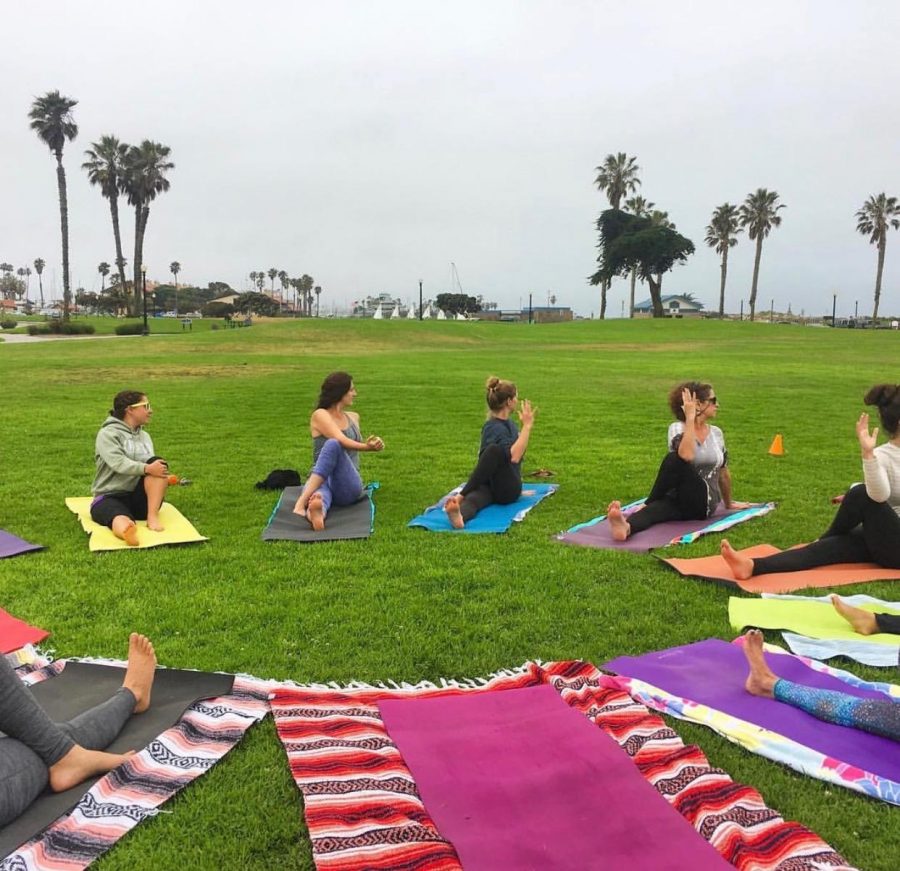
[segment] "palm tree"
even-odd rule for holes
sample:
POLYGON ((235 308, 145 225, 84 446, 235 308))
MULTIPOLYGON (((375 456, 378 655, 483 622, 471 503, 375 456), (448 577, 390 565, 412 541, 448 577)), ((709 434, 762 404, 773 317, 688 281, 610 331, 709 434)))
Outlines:
POLYGON ((22 291, 19 295, 20 298, 25 297, 27 300, 27 292, 26 275, 28 272, 24 266, 15 271, 20 278, 20 286, 22 291))
POLYGON ((256 282, 257 288, 260 293, 263 291, 266 275, 265 271, 261 270, 256 273, 256 282))
POLYGON ((105 277, 109 274, 110 270, 110 264, 104 261, 98 265, 98 271, 101 276, 101 294, 105 292, 105 277))
POLYGON ((251 271, 249 274, 251 284, 251 288, 256 286, 257 276, 256 271, 251 271))
POLYGON ((729 250, 738 243, 736 236, 742 231, 738 222, 738 207, 726 202, 715 209, 710 222, 706 229, 706 244, 714 248, 717 253, 721 255, 721 273, 719 315, 720 319, 724 317, 724 305, 728 256, 729 250))
POLYGON ((141 270, 143 263, 143 245, 149 213, 149 205, 159 194, 168 190, 171 185, 165 174, 174 168, 175 164, 168 160, 171 150, 168 146, 145 139, 140 146, 130 146, 125 157, 125 172, 122 185, 129 202, 135 209, 135 251, 133 263, 134 279, 134 303, 137 308, 141 283, 141 270))
POLYGON ((39 286, 41 305, 42 309, 44 306, 44 300, 42 286, 42 273, 46 264, 44 260, 40 258, 35 259, 33 264, 39 280, 39 286))
MULTIPOLYGON (((637 195, 625 201, 625 210, 639 217, 648 217, 655 204, 647 200, 642 195, 637 195)), ((631 271, 630 280, 630 295, 629 318, 634 318, 634 310, 635 290, 637 275, 637 270, 634 266, 631 271)))
POLYGON ((123 190, 125 167, 125 161, 129 146, 110 135, 105 135, 97 142, 93 143, 91 148, 85 151, 86 160, 82 165, 88 176, 90 184, 99 186, 102 196, 108 199, 113 229, 116 255, 116 265, 119 275, 119 280, 122 287, 126 287, 125 268, 121 240, 118 210, 118 199, 123 190))
MULTIPOLYGON (((601 165, 596 168, 598 173, 595 183, 600 191, 605 193, 612 209, 618 210, 622 199, 627 193, 635 191, 640 182, 638 176, 639 168, 634 157, 628 157, 626 153, 620 152, 616 154, 608 154, 601 165)), ((601 284, 601 295, 600 318, 604 319, 606 310, 607 294, 610 284, 610 279, 605 279, 601 284)))
POLYGON ((319 285, 314 287, 314 292, 316 296, 316 317, 319 318, 319 299, 322 289, 319 285))
POLYGON ((173 275, 174 279, 175 295, 175 309, 176 317, 178 314, 178 289, 177 276, 181 269, 181 264, 177 261, 173 261, 170 265, 170 271, 173 275))
POLYGON ((77 105, 77 101, 61 95, 57 89, 35 99, 28 116, 31 120, 30 126, 55 156, 57 164, 57 177, 62 243, 62 255, 64 302, 64 319, 68 321, 71 298, 69 275, 68 217, 67 192, 65 172, 62 162, 63 149, 66 140, 73 141, 79 131, 72 115, 72 109, 77 105))
POLYGON ((271 294, 274 298, 274 280, 277 276, 279 271, 274 267, 269 269, 267 274, 271 281, 271 294))
POLYGON ((751 240, 756 240, 756 249, 750 299, 750 320, 754 321, 760 260, 763 239, 768 236, 772 228, 780 226, 782 218, 776 213, 786 205, 776 203, 779 197, 777 192, 761 188, 748 195, 739 210, 739 222, 741 226, 748 229, 748 235, 751 240))
POLYGON ((870 236, 870 243, 878 245, 878 255, 872 320, 877 320, 879 306, 888 228, 900 229, 900 206, 896 197, 887 197, 885 193, 870 197, 856 214, 858 232, 870 236))

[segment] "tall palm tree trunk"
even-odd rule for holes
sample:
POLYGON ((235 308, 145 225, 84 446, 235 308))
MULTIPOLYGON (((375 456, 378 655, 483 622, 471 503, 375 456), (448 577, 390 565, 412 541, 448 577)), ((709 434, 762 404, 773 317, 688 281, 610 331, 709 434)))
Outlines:
POLYGON ((754 321, 755 317, 755 309, 757 293, 758 279, 761 256, 762 244, 762 234, 757 236, 757 241, 752 281, 750 301, 750 322, 754 321))
POLYGON ((719 309, 719 315, 720 319, 724 319, 724 310, 725 292, 727 272, 728 249, 727 244, 722 254, 721 271, 720 298, 719 309))
POLYGON ((65 172, 62 162, 62 150, 56 152, 57 166, 57 175, 62 241, 62 255, 64 299, 64 320, 69 320, 70 315, 71 295, 69 273, 68 217, 67 192, 65 172))
POLYGON ((874 296, 873 320, 877 320, 880 300, 881 287, 886 248, 886 230, 879 241, 878 250, 878 257, 875 289, 874 296))
POLYGON ((38 274, 39 282, 39 288, 41 304, 42 310, 44 306, 44 300, 42 286, 42 277, 40 273, 38 274))
POLYGON ((629 309, 629 319, 634 317, 636 274, 636 268, 632 268, 630 286, 629 309))
POLYGON ((124 291, 126 287, 126 282, 119 221, 117 197, 110 197, 110 209, 113 228, 116 253, 116 263, 121 287, 124 291))
POLYGON ((601 294, 599 319, 605 319, 605 315, 607 306, 607 294, 610 283, 610 279, 604 279, 601 283, 601 294))
POLYGON ((133 314, 137 314, 140 289, 141 269, 142 262, 141 257, 142 253, 141 246, 141 203, 135 204, 135 231, 133 265, 133 286, 132 299, 129 308, 131 308, 133 314))

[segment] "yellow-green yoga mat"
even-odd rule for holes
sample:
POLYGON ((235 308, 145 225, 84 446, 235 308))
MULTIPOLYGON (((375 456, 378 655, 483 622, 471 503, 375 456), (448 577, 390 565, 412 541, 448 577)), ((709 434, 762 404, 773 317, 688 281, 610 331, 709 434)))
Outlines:
MULTIPOLYGON (((732 627, 739 631, 747 627, 786 630, 813 638, 864 641, 896 646, 898 642, 897 635, 882 633, 865 636, 855 633, 846 621, 840 617, 830 603, 814 600, 745 598, 731 597, 728 606, 729 620, 732 627)), ((862 609, 884 613, 900 613, 894 608, 864 604, 862 609)))
POLYGON ((82 527, 90 535, 89 544, 90 551, 131 550, 165 545, 204 541, 209 540, 200 534, 190 522, 171 503, 163 503, 158 514, 165 531, 157 532, 148 529, 145 521, 137 521, 138 533, 138 548, 132 548, 115 536, 109 528, 96 523, 91 519, 90 512, 91 497, 70 497, 65 500, 66 506, 69 510, 76 514, 82 527))

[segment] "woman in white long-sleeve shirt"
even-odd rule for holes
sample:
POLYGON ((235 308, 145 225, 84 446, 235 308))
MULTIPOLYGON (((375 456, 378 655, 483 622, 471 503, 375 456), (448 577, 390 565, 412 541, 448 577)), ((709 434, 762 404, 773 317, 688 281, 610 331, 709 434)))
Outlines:
POLYGON ((742 556, 733 550, 726 539, 721 542, 721 552, 737 579, 770 573, 797 571, 820 566, 842 563, 873 562, 883 567, 900 568, 900 441, 900 385, 881 384, 871 388, 864 397, 865 404, 877 407, 882 427, 891 437, 887 443, 876 448, 878 428, 869 432, 869 415, 863 412, 856 424, 856 432, 860 446, 865 483, 852 486, 845 495, 830 527, 819 539, 805 546, 770 556, 753 559, 742 556))

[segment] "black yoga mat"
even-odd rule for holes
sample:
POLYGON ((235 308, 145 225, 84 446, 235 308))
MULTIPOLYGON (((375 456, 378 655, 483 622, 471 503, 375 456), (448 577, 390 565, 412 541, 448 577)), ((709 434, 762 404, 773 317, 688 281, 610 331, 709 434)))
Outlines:
POLYGON ((290 540, 302 542, 310 542, 366 538, 370 537, 374 521, 374 505, 371 494, 374 487, 370 485, 361 499, 348 506, 333 506, 327 515, 325 529, 319 532, 314 531, 306 519, 293 513, 293 508, 302 490, 301 487, 286 487, 261 536, 263 540, 290 540))
MULTIPOLYGON (((142 749, 163 732, 178 722, 185 710, 197 700, 230 694, 233 686, 234 675, 171 669, 157 669, 151 697, 151 706, 146 712, 131 717, 114 743, 105 749, 115 753, 142 749)), ((52 719, 63 723, 107 699, 123 684, 124 668, 90 663, 68 662, 60 675, 41 682, 31 687, 34 696, 52 719)), ((99 777, 86 781, 67 791, 60 793, 45 792, 18 818, 0 830, 0 857, 7 855, 73 808, 99 777)))

